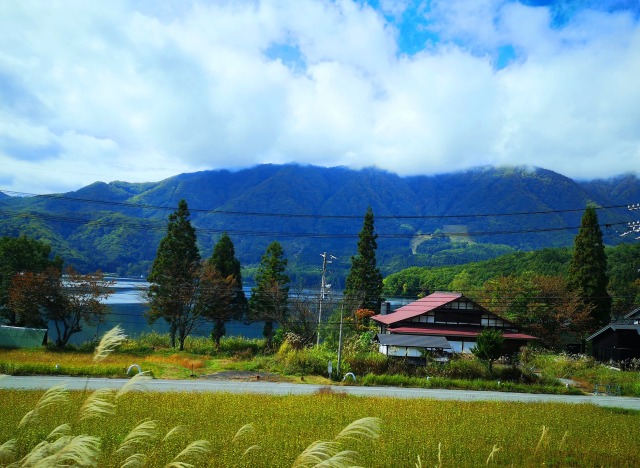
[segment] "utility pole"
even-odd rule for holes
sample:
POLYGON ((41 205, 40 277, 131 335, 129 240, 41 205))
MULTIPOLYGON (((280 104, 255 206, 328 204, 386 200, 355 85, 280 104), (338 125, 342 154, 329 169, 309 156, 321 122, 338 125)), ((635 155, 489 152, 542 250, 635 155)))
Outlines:
POLYGON ((318 318, 317 341, 316 346, 319 346, 320 338, 320 329, 322 317, 322 305, 324 300, 326 289, 328 289, 331 285, 326 284, 326 274, 327 264, 332 262, 332 260, 338 258, 334 256, 324 252, 320 254, 323 258, 322 274, 321 281, 321 286, 319 302, 319 314, 318 318), (329 259, 326 258, 329 257, 329 259))
POLYGON ((339 381, 340 376, 341 360, 342 338, 343 315, 344 305, 342 303, 341 308, 340 318, 339 331, 339 342, 338 346, 337 367, 337 375, 339 381))

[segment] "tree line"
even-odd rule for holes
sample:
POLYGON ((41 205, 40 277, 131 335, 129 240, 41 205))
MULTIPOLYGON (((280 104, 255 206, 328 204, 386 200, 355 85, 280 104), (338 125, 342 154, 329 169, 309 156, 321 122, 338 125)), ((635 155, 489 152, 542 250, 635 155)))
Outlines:
MULTIPOLYGON (((236 257, 233 243, 227 234, 223 235, 214 247, 210 258, 202 262, 197 246, 196 229, 191 225, 189 209, 185 200, 181 200, 176 211, 170 215, 166 234, 160 243, 148 279, 150 283, 147 294, 149 309, 147 317, 151 324, 162 317, 170 326, 171 346, 183 349, 185 339, 196 328, 207 322, 213 323, 212 336, 217 345, 225 332, 225 324, 232 319, 247 322, 264 322, 263 333, 269 348, 272 344, 275 331, 278 327, 283 333, 292 332, 305 344, 310 344, 318 331, 314 323, 314 304, 301 294, 290 297, 291 281, 286 271, 288 262, 281 244, 276 241, 269 244, 261 258, 249 301, 242 290, 241 264, 236 257)), ((376 266, 375 251, 377 247, 372 209, 368 208, 358 243, 358 255, 352 258, 352 267, 344 294, 352 308, 368 308, 376 312, 380 310, 382 286, 382 275, 376 266)))
MULTIPOLYGON (((388 277, 384 282, 376 261, 377 239, 372 208, 367 209, 357 245, 357 254, 351 258, 351 268, 346 280, 342 303, 329 309, 323 323, 319 323, 318 300, 299 289, 290 294, 292 286, 287 271, 287 259, 281 244, 275 241, 267 246, 255 275, 255 285, 248 300, 242 288, 241 266, 230 237, 224 233, 214 246, 210 257, 202 260, 186 200, 181 200, 176 211, 169 216, 165 235, 160 242, 147 279, 150 285, 146 293, 148 308, 146 315, 149 324, 162 319, 169 325, 172 346, 183 350, 185 340, 196 328, 211 325, 211 337, 217 345, 226 333, 225 325, 232 320, 264 323, 263 335, 271 347, 276 333, 292 335, 299 346, 311 345, 321 333, 324 341, 336 341, 336 326, 327 326, 326 322, 345 322, 356 344, 364 334, 370 338, 373 332, 367 319, 380 311, 383 293, 393 291, 428 293, 438 289, 458 291, 541 339, 544 345, 558 350, 568 343, 583 339, 589 333, 608 322, 617 305, 608 292, 607 257, 595 209, 590 206, 585 210, 573 251, 546 250, 539 253, 545 268, 542 273, 528 270, 494 275, 480 283, 472 264, 438 279, 442 284, 424 282, 415 269, 388 277)), ((72 334, 80 331, 83 323, 94 324, 104 319, 108 311, 102 300, 110 294, 109 284, 99 271, 88 275, 81 275, 69 268, 63 269, 61 258, 49 259, 51 249, 44 243, 23 237, 0 239, 1 278, 0 283, 0 317, 4 324, 19 326, 45 326, 50 321, 54 322, 58 333, 57 344, 64 347, 72 334)), ((513 258, 527 265, 529 253, 519 253, 513 258)), ((419 269, 420 274, 430 273, 430 269, 419 269)), ((636 273, 635 283, 640 288, 636 273)))

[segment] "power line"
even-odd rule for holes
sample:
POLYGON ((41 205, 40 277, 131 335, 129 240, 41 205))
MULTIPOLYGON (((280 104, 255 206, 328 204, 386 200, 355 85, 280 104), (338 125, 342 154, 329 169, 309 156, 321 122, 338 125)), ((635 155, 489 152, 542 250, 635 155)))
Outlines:
MULTIPOLYGON (((524 216, 583 212, 585 207, 566 209, 513 212, 503 213, 479 213, 436 215, 378 215, 375 219, 451 219, 464 218, 524 216)), ((56 194, 37 194, 0 189, 2 193, 9 195, 35 197, 42 199, 50 199, 92 204, 99 204, 132 208, 168 211, 175 211, 178 207, 111 201, 72 197, 56 194)), ((202 209, 189 207, 189 211, 193 213, 202 213, 246 216, 267 217, 301 218, 324 219, 347 219, 362 220, 362 215, 329 215, 298 213, 285 213, 242 211, 215 209, 202 209)), ((628 208, 629 204, 596 207, 597 210, 628 208)))
MULTIPOLYGON (((88 224, 99 226, 119 228, 123 227, 135 230, 158 231, 166 229, 166 223, 162 221, 141 220, 137 223, 130 222, 89 219, 35 212, 23 213, 4 210, 0 210, 0 214, 10 218, 21 219, 35 218, 49 221, 83 225, 88 224)), ((207 228, 199 227, 193 223, 199 233, 212 234, 218 234, 227 233, 239 236, 280 238, 292 237, 305 238, 318 238, 343 239, 358 238, 359 233, 286 232, 276 231, 254 231, 207 228)), ((568 227, 541 228, 488 231, 468 231, 464 233, 463 237, 478 237, 498 235, 529 234, 548 232, 571 231, 579 230, 582 226, 570 226, 568 227)), ((392 239, 411 239, 415 237, 415 233, 379 233, 377 238, 392 239)), ((611 228, 615 226, 629 225, 625 222, 600 224, 600 228, 611 228)), ((437 233, 431 237, 450 237, 445 233, 437 233)))

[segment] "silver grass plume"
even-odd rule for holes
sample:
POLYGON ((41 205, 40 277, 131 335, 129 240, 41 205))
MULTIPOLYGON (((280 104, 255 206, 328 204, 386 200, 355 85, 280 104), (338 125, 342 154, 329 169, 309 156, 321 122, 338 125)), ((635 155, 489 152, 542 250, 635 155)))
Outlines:
POLYGON ((329 441, 323 441, 316 441, 311 444, 301 453, 297 457, 293 464, 293 468, 303 468, 315 466, 329 459, 338 453, 341 445, 337 442, 329 441))
POLYGON ((137 468, 142 467, 146 464, 147 456, 141 453, 137 453, 128 457, 125 461, 121 466, 121 468, 137 468))
POLYGON ((501 450, 501 447, 499 447, 496 445, 494 445, 486 461, 486 465, 489 465, 490 462, 493 461, 495 454, 501 450))
POLYGON ((253 445, 249 447, 243 452, 242 458, 243 457, 244 457, 255 451, 257 451, 261 449, 262 448, 258 445, 253 445))
POLYGON ((254 428, 252 424, 248 422, 248 424, 243 425, 236 433, 233 439, 234 442, 238 440, 246 435, 251 434, 254 432, 254 428))
POLYGON ((211 443, 207 440, 196 440, 188 445, 185 449, 180 452, 168 466, 174 466, 173 463, 183 463, 178 459, 185 458, 189 458, 202 459, 208 455, 212 451, 211 443))
POLYGON ((172 462, 166 465, 165 464, 165 468, 194 468, 194 465, 185 462, 173 461, 172 462))
POLYGON ((347 450, 341 451, 335 454, 331 457, 324 461, 314 466, 314 468, 356 468, 354 464, 356 458, 358 454, 354 451, 347 450))
POLYGON ((22 458, 18 466, 23 467, 31 467, 38 466, 44 458, 46 459, 60 450, 71 440, 71 436, 63 436, 53 442, 42 441, 35 446, 31 451, 22 458))
MULTIPOLYGON (((79 435, 70 439, 62 448, 46 458, 42 459, 34 465, 34 468, 47 468, 55 466, 65 466, 92 467, 97 466, 98 460, 100 453, 100 439, 89 435, 79 435)), ((66 437, 62 437, 61 439, 69 439, 66 437)))
POLYGON ((142 447, 153 441, 157 436, 157 421, 147 419, 138 424, 135 428, 130 431, 124 439, 120 446, 115 453, 118 454, 127 454, 133 451, 138 447, 142 447))
POLYGON ((121 387, 118 391, 115 396, 116 400, 122 396, 130 392, 135 391, 145 391, 149 389, 143 383, 152 379, 147 370, 134 376, 121 387))
POLYGON ((558 448, 559 450, 563 449, 564 446, 569 433, 568 431, 565 431, 562 438, 558 448))
POLYGON ((33 421, 37 420, 39 412, 55 404, 63 403, 66 404, 69 400, 69 392, 62 384, 48 389, 38 401, 34 409, 26 413, 18 425, 18 429, 33 421))
POLYGON ((71 435, 71 425, 67 423, 60 425, 54 429, 52 431, 47 437, 46 440, 50 441, 59 439, 60 437, 67 436, 71 435))
POLYGON ((543 425, 542 428, 542 433, 534 452, 535 455, 541 447, 546 441, 548 434, 548 429, 547 427, 543 425))
POLYGON ((11 459, 15 455, 15 451, 17 443, 17 439, 10 439, 3 443, 0 447, 0 462, 3 462, 4 460, 11 459))
POLYGON ((182 433, 186 432, 186 430, 185 426, 179 425, 178 425, 168 431, 162 440, 163 442, 168 440, 169 439, 182 433))
POLYGON ((79 411, 79 420, 81 421, 92 418, 103 417, 106 415, 110 415, 115 413, 115 405, 113 402, 114 390, 109 388, 101 388, 103 389, 98 389, 88 396, 79 411))
POLYGON ((126 339, 126 335, 121 327, 118 325, 113 328, 104 334, 94 353, 93 359, 94 363, 104 360, 118 346, 126 339))
POLYGON ((351 423, 346 427, 336 436, 336 440, 345 439, 354 439, 358 440, 365 439, 374 439, 378 438, 381 430, 381 421, 379 418, 371 417, 366 417, 357 420, 351 423))

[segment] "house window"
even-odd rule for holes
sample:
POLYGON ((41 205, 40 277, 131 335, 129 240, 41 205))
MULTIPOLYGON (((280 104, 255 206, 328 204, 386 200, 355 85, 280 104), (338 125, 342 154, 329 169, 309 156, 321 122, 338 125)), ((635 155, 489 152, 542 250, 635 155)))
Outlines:
POLYGON ((435 323, 460 324, 469 324, 480 325, 481 321, 481 315, 477 313, 469 312, 465 312, 450 310, 436 310, 435 313, 435 323))

